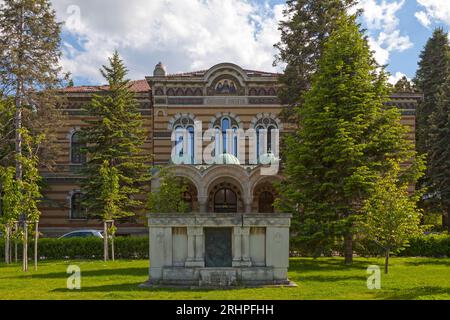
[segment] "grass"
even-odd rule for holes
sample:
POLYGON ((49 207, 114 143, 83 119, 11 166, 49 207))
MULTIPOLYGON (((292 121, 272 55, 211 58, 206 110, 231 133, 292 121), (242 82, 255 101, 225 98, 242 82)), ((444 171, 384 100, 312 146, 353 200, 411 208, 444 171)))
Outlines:
POLYGON ((375 258, 367 259, 359 257, 351 267, 344 266, 341 258, 321 258, 316 260, 308 258, 293 258, 290 262, 289 278, 299 285, 295 288, 243 288, 224 290, 208 290, 198 289, 188 290, 166 289, 141 289, 137 286, 147 280, 148 268, 148 260, 105 262, 97 261, 53 261, 41 262, 38 271, 21 272, 21 266, 0 264, 0 299, 59 299, 63 300, 74 299, 203 299, 221 300, 236 299, 261 300, 266 299, 417 299, 450 299, 450 259, 410 258, 393 258, 389 275, 382 274, 381 290, 369 290, 366 285, 367 277, 366 269, 370 265, 383 265, 383 260, 375 258), (67 267, 72 264, 78 265, 81 269, 82 279, 81 290, 70 290, 66 289, 67 267))

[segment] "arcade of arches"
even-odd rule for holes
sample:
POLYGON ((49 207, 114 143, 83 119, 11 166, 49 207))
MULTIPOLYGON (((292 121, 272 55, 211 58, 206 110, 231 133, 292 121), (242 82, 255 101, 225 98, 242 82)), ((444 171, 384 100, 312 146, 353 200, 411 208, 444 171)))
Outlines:
POLYGON ((276 190, 274 186, 274 182, 281 181, 281 176, 260 176, 259 168, 249 171, 238 166, 222 165, 218 165, 212 166, 204 171, 199 170, 192 166, 183 165, 174 167, 176 175, 183 178, 189 186, 184 195, 185 201, 189 203, 190 212, 208 213, 275 213, 274 202, 277 196, 276 190))

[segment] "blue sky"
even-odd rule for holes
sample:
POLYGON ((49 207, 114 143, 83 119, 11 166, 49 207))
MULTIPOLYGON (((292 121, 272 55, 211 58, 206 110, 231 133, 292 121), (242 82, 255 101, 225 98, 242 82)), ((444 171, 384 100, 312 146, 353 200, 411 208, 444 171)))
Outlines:
MULTIPOLYGON (((272 67, 273 57, 276 53, 273 44, 279 40, 277 25, 282 16, 284 1, 276 0, 237 0, 226 2, 219 0, 95 0, 88 1, 77 0, 52 0, 59 19, 66 22, 63 31, 63 42, 64 56, 62 62, 65 70, 72 72, 77 85, 102 83, 103 81, 98 70, 115 48, 119 50, 129 69, 129 78, 140 79, 152 73, 154 65, 160 61, 164 63, 170 73, 182 72, 208 68, 217 63, 226 61, 236 63, 246 68, 257 69, 268 71, 282 71, 282 66, 272 67)), ((360 6, 366 10, 360 21, 367 28, 370 43, 375 52, 375 56, 380 63, 388 65, 388 70, 392 75, 391 82, 405 74, 409 78, 413 78, 416 70, 419 55, 434 28, 440 26, 447 30, 450 23, 450 0, 361 0, 360 6)))

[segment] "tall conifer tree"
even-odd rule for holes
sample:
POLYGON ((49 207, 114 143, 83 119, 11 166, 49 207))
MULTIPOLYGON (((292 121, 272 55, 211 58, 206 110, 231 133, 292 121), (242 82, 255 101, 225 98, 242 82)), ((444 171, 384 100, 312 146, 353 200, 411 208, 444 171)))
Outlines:
POLYGON ((282 103, 288 106, 284 112, 284 116, 288 118, 295 115, 293 108, 303 102, 303 95, 310 88, 312 77, 317 70, 317 65, 322 53, 324 44, 336 26, 336 21, 339 16, 346 13, 355 6, 358 0, 287 0, 284 12, 285 19, 280 22, 279 29, 281 32, 281 41, 274 46, 280 51, 273 65, 286 64, 286 68, 283 75, 280 76, 280 81, 283 85, 279 92, 282 103))
POLYGON ((396 107, 385 107, 389 92, 385 74, 377 72, 378 68, 366 40, 360 31, 354 17, 342 16, 326 44, 319 65, 319 70, 314 77, 311 90, 305 95, 305 104, 295 109, 299 120, 299 128, 296 134, 287 138, 284 154, 286 158, 286 180, 281 186, 282 199, 278 199, 278 208, 295 213, 293 230, 297 235, 296 240, 305 240, 313 246, 323 246, 337 238, 344 237, 344 250, 346 263, 352 263, 352 246, 354 220, 362 211, 362 205, 370 193, 380 173, 389 170, 389 163, 401 163, 413 157, 413 145, 406 140, 407 128, 400 123, 401 114, 396 107))
POLYGON ((139 195, 143 196, 144 190, 148 187, 151 176, 149 166, 151 159, 151 155, 145 154, 143 147, 148 135, 143 126, 143 120, 133 93, 129 90, 130 82, 126 79, 127 69, 116 51, 109 60, 109 66, 102 66, 101 73, 108 83, 109 88, 101 94, 95 95, 92 100, 85 108, 85 113, 93 119, 85 121, 89 125, 82 130, 82 139, 87 145, 86 149, 88 161, 83 171, 84 178, 83 183, 83 189, 85 193, 84 200, 88 210, 88 214, 92 217, 102 217, 104 209, 107 205, 104 201, 101 194, 102 186, 102 179, 98 172, 105 161, 117 172, 119 179, 119 193, 120 202, 117 210, 123 216, 133 216, 138 209, 142 209, 143 203, 139 199, 139 195))
POLYGON ((429 118, 436 108, 437 104, 439 90, 446 81, 450 71, 450 48, 448 34, 442 28, 438 28, 434 32, 432 36, 428 41, 420 56, 419 67, 414 81, 417 87, 424 95, 424 100, 418 106, 416 114, 416 131, 417 149, 419 153, 427 153, 429 145, 427 141, 429 133, 429 118))
POLYGON ((450 233, 450 76, 446 83, 441 88, 437 97, 436 105, 433 112, 428 120, 429 124, 428 146, 428 170, 429 194, 433 194, 434 202, 444 214, 443 224, 447 223, 448 232, 450 233), (445 214, 447 218, 445 222, 445 214))
POLYGON ((419 66, 415 80, 418 89, 424 94, 424 98, 417 108, 416 117, 416 131, 417 149, 419 153, 427 155, 428 170, 419 183, 419 187, 428 187, 428 195, 423 203, 427 211, 443 211, 442 220, 444 226, 447 222, 449 230, 450 226, 444 214, 448 209, 446 204, 442 202, 439 192, 443 191, 445 194, 445 187, 441 190, 443 179, 450 179, 450 175, 442 176, 445 171, 439 172, 443 167, 444 164, 438 155, 446 153, 446 147, 441 140, 443 132, 439 132, 439 127, 445 119, 439 119, 440 115, 445 117, 445 103, 446 95, 445 91, 448 90, 448 85, 445 85, 448 80, 450 72, 450 48, 448 35, 442 28, 438 28, 434 32, 432 36, 428 41, 420 56, 419 66), (431 119, 433 113, 435 113, 434 119, 431 119))

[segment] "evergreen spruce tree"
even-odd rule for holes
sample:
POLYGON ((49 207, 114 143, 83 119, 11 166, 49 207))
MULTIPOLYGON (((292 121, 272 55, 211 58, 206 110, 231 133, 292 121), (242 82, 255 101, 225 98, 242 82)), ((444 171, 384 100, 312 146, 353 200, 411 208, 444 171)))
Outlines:
POLYGON ((396 84, 394 86, 394 91, 397 93, 411 93, 415 92, 415 88, 413 84, 408 80, 406 76, 404 76, 399 80, 398 80, 396 84))
POLYGON ((148 135, 143 126, 143 120, 138 108, 138 104, 129 88, 129 82, 126 78, 127 71, 117 51, 109 60, 109 65, 102 68, 101 73, 107 81, 109 86, 108 90, 101 94, 95 95, 92 100, 85 108, 85 113, 93 119, 85 121, 88 126, 82 130, 82 140, 86 143, 87 163, 82 172, 84 177, 82 187, 85 193, 83 201, 87 207, 89 216, 101 218, 106 204, 101 194, 103 180, 99 173, 101 167, 105 161, 117 172, 119 179, 120 202, 117 209, 124 216, 133 216, 136 210, 143 209, 143 204, 139 197, 143 195, 149 186, 151 175, 149 169, 151 155, 145 154, 143 147, 148 135))
POLYGON ((446 83, 441 88, 437 98, 437 103, 432 114, 429 119, 429 130, 428 166, 429 194, 434 195, 434 201, 442 211, 446 214, 448 231, 450 234, 450 76, 446 83))
POLYGON ((356 4, 358 0, 287 0, 284 15, 285 19, 280 22, 279 29, 281 32, 281 41, 274 46, 280 51, 275 60, 274 65, 287 64, 284 73, 279 79, 282 85, 279 94, 282 103, 286 105, 283 116, 289 118, 296 115, 293 109, 297 105, 302 104, 304 93, 310 88, 312 77, 316 71, 318 62, 322 54, 324 44, 336 26, 336 21, 339 16, 344 14, 356 4))
POLYGON ((435 109, 437 103, 439 90, 446 81, 450 71, 450 48, 448 34, 442 28, 438 28, 434 32, 432 36, 428 41, 420 56, 419 67, 414 81, 418 89, 424 94, 424 98, 423 102, 419 104, 416 114, 416 132, 417 148, 418 152, 424 154, 429 151, 429 146, 427 140, 429 132, 429 118, 435 109))
POLYGON ((305 97, 305 104, 295 109, 299 120, 299 128, 296 134, 287 138, 284 154, 286 161, 285 175, 286 179, 281 185, 280 194, 284 195, 277 202, 278 209, 295 213, 293 224, 294 241, 307 242, 310 247, 325 247, 338 238, 344 238, 344 250, 346 263, 352 263, 352 245, 355 217, 362 213, 362 205, 374 187, 375 182, 380 174, 389 169, 390 163, 401 163, 411 159, 414 154, 412 144, 406 140, 407 128, 400 123, 401 115, 397 108, 384 106, 384 102, 388 101, 389 89, 384 71, 380 73, 366 40, 361 33, 354 17, 342 16, 337 23, 337 27, 325 45, 318 72, 313 78, 312 87, 305 97))
MULTIPOLYGON (((419 66, 415 80, 418 89, 424 94, 424 98, 417 108, 416 117, 416 131, 417 149, 419 153, 428 155, 427 161, 429 169, 424 176, 419 182, 419 187, 424 187, 428 188, 427 196, 422 204, 426 209, 427 213, 435 211, 443 210, 442 221, 442 225, 448 224, 445 215, 446 208, 442 206, 438 186, 442 181, 441 173, 435 170, 442 166, 442 161, 436 156, 440 153, 445 153, 445 146, 439 142, 438 134, 436 129, 444 119, 439 119, 437 114, 442 115, 443 109, 437 110, 440 92, 448 79, 450 71, 450 48, 448 35, 442 28, 438 28, 434 32, 432 36, 428 41, 420 57, 419 66), (436 111, 437 113, 433 120, 431 118, 432 114, 436 111), (439 182, 432 181, 439 178, 439 182), (430 128, 434 128, 432 132, 430 128)), ((441 98, 445 100, 445 92, 441 98)), ((440 104, 445 103, 441 100, 440 104)))

